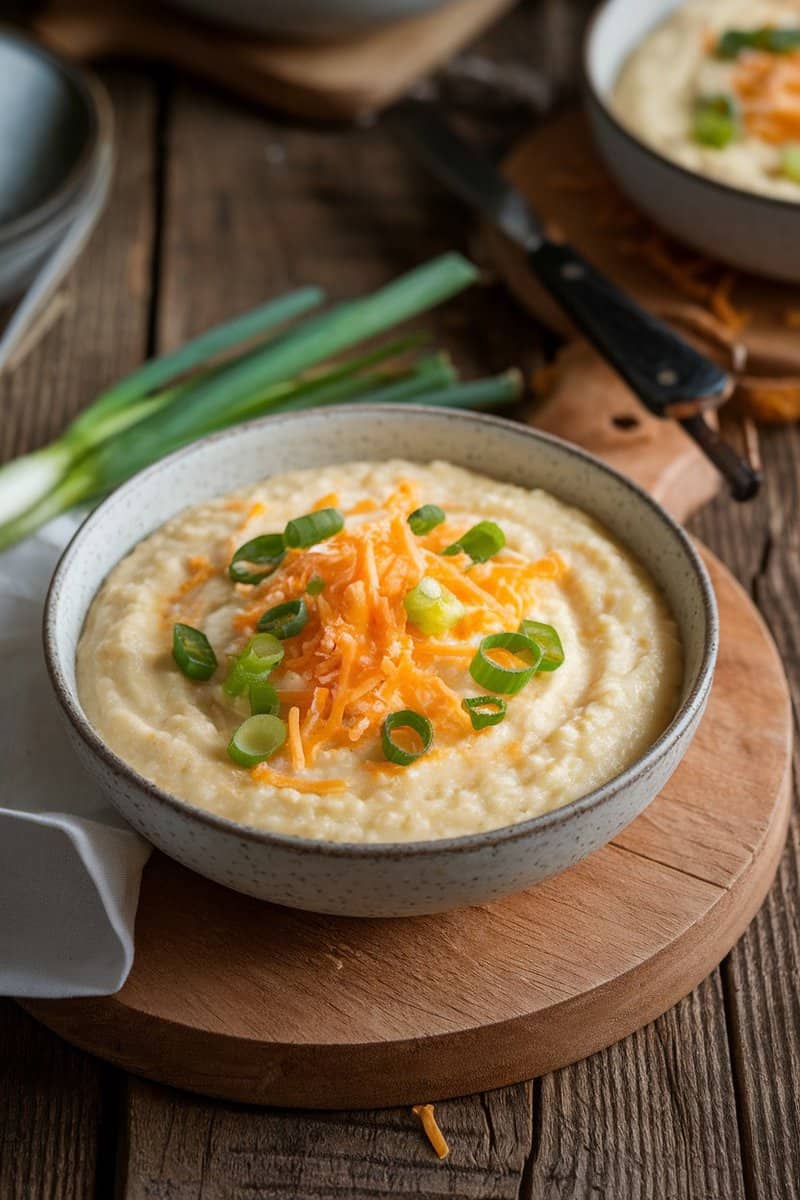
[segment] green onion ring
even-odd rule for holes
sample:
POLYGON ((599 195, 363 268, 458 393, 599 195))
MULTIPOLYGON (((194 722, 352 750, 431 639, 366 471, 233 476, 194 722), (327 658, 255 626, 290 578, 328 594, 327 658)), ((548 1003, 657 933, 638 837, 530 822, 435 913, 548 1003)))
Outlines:
POLYGON ((542 648, 543 656, 538 668, 539 671, 554 671, 564 663, 565 655, 559 635, 553 626, 528 619, 522 619, 517 631, 528 637, 542 648))
POLYGON ((217 659, 214 651, 204 633, 186 624, 176 623, 173 628, 173 657, 181 671, 190 679, 202 681, 210 679, 217 667, 217 659))
POLYGON ((474 730, 478 731, 486 727, 497 725, 503 721, 507 712, 507 702, 498 696, 484 695, 476 697, 467 698, 462 701, 462 706, 468 713, 474 730), (494 711, 485 711, 490 708, 494 711))
POLYGON ((287 546, 294 548, 307 548, 340 532, 344 526, 344 517, 338 509, 326 508, 302 516, 288 522, 283 535, 287 546))
POLYGON ((231 579, 238 583, 257 584, 274 572, 285 557, 286 547, 282 534, 264 534, 249 541, 238 548, 228 566, 228 572, 231 579), (249 570, 247 564, 256 564, 266 568, 259 572, 249 570))
POLYGON ((236 730, 227 747, 227 752, 232 761, 243 767, 251 767, 272 757, 285 742, 287 734, 286 723, 273 714, 257 714, 246 719, 236 730))
POLYGON ((314 575, 309 580, 306 586, 306 593, 312 596, 317 596, 323 592, 325 585, 325 581, 320 575, 314 575))
POLYGON ((278 639, 283 640, 297 635, 305 628, 309 615, 305 600, 301 597, 275 606, 266 611, 259 619, 257 626, 259 631, 271 634, 278 639))
POLYGON ((483 563, 487 561, 502 549, 505 545, 505 535, 496 523, 489 521, 481 521, 469 529, 456 541, 440 552, 444 555, 449 556, 464 552, 475 562, 483 563))
POLYGON ((472 678, 481 686, 493 692, 509 695, 518 693, 530 680, 539 668, 543 655, 542 648, 530 638, 519 632, 503 632, 484 636, 469 667, 472 678), (514 668, 506 668, 500 666, 486 656, 491 649, 504 649, 521 658, 528 657, 530 661, 524 667, 514 668))
POLYGON ((429 719, 413 710, 405 709, 387 715, 381 727, 382 748, 386 759, 396 765, 409 766, 430 750, 434 736, 433 726, 429 719), (418 735, 422 743, 421 749, 416 752, 405 751, 392 740, 392 734, 399 728, 409 728, 418 735))
POLYGON ((407 522, 414 536, 423 536, 445 521, 447 515, 439 506, 432 504, 425 504, 414 511, 407 517, 407 522))
POLYGON ((278 717, 280 710, 280 703, 277 690, 266 678, 250 684, 249 695, 251 715, 268 714, 278 717))
POLYGON ((270 673, 282 660, 284 652, 281 642, 270 633, 260 633, 251 638, 241 653, 232 664, 223 686, 225 693, 230 696, 237 696, 247 692, 251 685, 266 679, 270 673))

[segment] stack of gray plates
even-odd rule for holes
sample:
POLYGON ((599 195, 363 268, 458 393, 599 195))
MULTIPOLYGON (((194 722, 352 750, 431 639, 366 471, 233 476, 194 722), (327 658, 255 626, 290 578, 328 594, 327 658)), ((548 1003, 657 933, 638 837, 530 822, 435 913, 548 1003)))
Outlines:
POLYGON ((17 303, 10 321, 0 333, 0 368, 30 319, 59 281, 81 248, 104 205, 112 168, 112 113, 107 95, 96 81, 11 30, 0 30, 0 304, 17 303))

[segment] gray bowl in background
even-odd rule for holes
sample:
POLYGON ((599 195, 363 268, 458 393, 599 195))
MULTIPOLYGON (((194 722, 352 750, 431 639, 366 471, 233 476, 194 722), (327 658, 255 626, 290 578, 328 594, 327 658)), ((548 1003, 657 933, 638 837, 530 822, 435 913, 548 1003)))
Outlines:
POLYGON ((111 170, 112 115, 109 101, 103 89, 88 76, 12 30, 0 28, 0 304, 20 295, 79 218, 89 209, 101 207, 111 170))
POLYGON ((659 225, 680 240, 717 259, 753 273, 793 282, 800 282, 800 203, 747 191, 686 169, 642 142, 620 122, 611 107, 610 98, 622 65, 635 46, 685 0, 605 0, 596 11, 587 33, 584 49, 584 66, 588 114, 595 142, 611 174, 636 205, 659 225))

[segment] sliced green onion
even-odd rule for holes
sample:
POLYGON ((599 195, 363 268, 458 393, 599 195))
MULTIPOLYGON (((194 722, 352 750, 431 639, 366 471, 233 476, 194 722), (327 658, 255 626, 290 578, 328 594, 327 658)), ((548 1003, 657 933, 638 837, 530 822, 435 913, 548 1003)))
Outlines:
POLYGON ((467 554, 473 561, 482 563, 487 561, 505 546, 505 535, 496 523, 489 521, 482 521, 471 528, 456 541, 442 551, 443 555, 451 556, 462 552, 467 554))
POLYGON ((523 619, 520 624, 518 631, 536 643, 542 649, 542 658, 538 667, 538 671, 553 671, 562 665, 565 657, 563 647, 559 636, 555 628, 550 625, 527 619, 523 619))
POLYGON ((217 666, 217 659, 214 651, 204 633, 186 624, 176 623, 173 628, 173 656, 180 669, 188 678, 196 680, 208 680, 213 674, 217 666))
POLYGON ((265 680, 273 669, 281 662, 284 652, 281 642, 270 633, 260 633, 250 639, 242 652, 233 663, 223 686, 223 690, 230 696, 242 695, 255 683, 265 680))
POLYGON ((445 521, 447 515, 440 507, 434 504, 426 504, 417 509, 408 516, 407 521, 413 533, 418 537, 426 534, 445 521))
POLYGON ((517 632, 503 632, 489 635, 483 638, 470 665, 470 674, 477 683, 493 692, 509 695, 518 693, 530 680, 539 668, 543 655, 541 647, 529 637, 517 632), (494 649, 505 649, 525 662, 526 666, 510 668, 500 666, 488 657, 488 652, 494 649))
POLYGON ((784 147, 781 151, 780 162, 780 171, 783 176, 796 183, 800 183, 800 145, 795 143, 784 147))
POLYGON ((496 725, 502 722, 507 712, 507 702, 498 696, 484 695, 463 700, 462 705, 469 715, 473 729, 477 731, 487 727, 496 725))
POLYGON ((266 611, 260 618, 257 625, 258 630, 270 634, 281 640, 294 636, 303 630, 308 620, 308 611, 303 597, 282 603, 266 611))
POLYGON ((307 548, 324 540, 340 532, 344 526, 344 518, 341 512, 334 508, 327 508, 304 515, 288 522, 283 535, 287 546, 294 548, 307 548))
POLYGON ((725 93, 699 96, 694 103, 692 123, 692 138, 700 144, 719 149, 725 148, 740 132, 740 117, 738 104, 732 95, 725 93))
POLYGON ((451 592, 436 580, 426 576, 412 589, 404 597, 404 607, 409 619, 427 636, 439 636, 445 633, 463 617, 466 611, 460 600, 451 592))
POLYGON ((715 55, 719 58, 727 60, 736 59, 743 50, 750 49, 776 54, 788 53, 800 48, 800 28, 783 26, 771 27, 764 26, 756 29, 746 30, 732 28, 725 31, 720 35, 715 47, 715 55))
POLYGON ((245 767, 251 767, 272 757, 285 742, 287 733, 285 722, 273 714, 264 713, 251 716, 243 722, 235 732, 227 748, 228 755, 236 764, 245 767))
POLYGON ((325 580, 321 577, 317 575, 313 575, 309 580, 306 586, 306 593, 312 596, 317 596, 323 592, 325 585, 325 580))
POLYGON ((268 680, 264 679, 251 684, 249 690, 250 707, 252 715, 264 714, 279 715, 280 709, 280 700, 276 689, 268 680))
POLYGON ((413 710, 405 709, 388 715, 383 722, 381 729, 382 745, 385 758, 396 765, 407 766, 415 762, 429 750, 433 742, 433 726, 429 719, 413 710), (404 750, 394 741, 392 735, 399 729, 411 729, 420 738, 421 748, 415 752, 404 750))
POLYGON ((286 546, 282 534, 265 534, 255 538, 242 545, 235 553, 228 568, 230 578, 238 583, 257 584, 274 572, 283 560, 286 553, 286 546), (249 568, 253 565, 257 565, 266 568, 260 571, 253 571, 249 568))

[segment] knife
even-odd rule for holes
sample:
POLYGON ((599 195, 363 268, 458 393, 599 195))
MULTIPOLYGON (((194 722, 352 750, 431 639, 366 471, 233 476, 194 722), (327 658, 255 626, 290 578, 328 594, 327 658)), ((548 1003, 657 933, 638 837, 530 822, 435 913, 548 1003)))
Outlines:
POLYGON ((730 375, 630 298, 566 242, 554 241, 524 196, 511 186, 481 153, 460 137, 429 103, 410 99, 397 103, 383 115, 393 133, 419 157, 442 183, 523 249, 530 269, 575 325, 625 381, 646 408, 659 418, 676 418, 726 480, 733 498, 741 502, 753 498, 759 490, 761 475, 728 444, 706 420, 703 413, 726 402, 734 386, 730 375))

